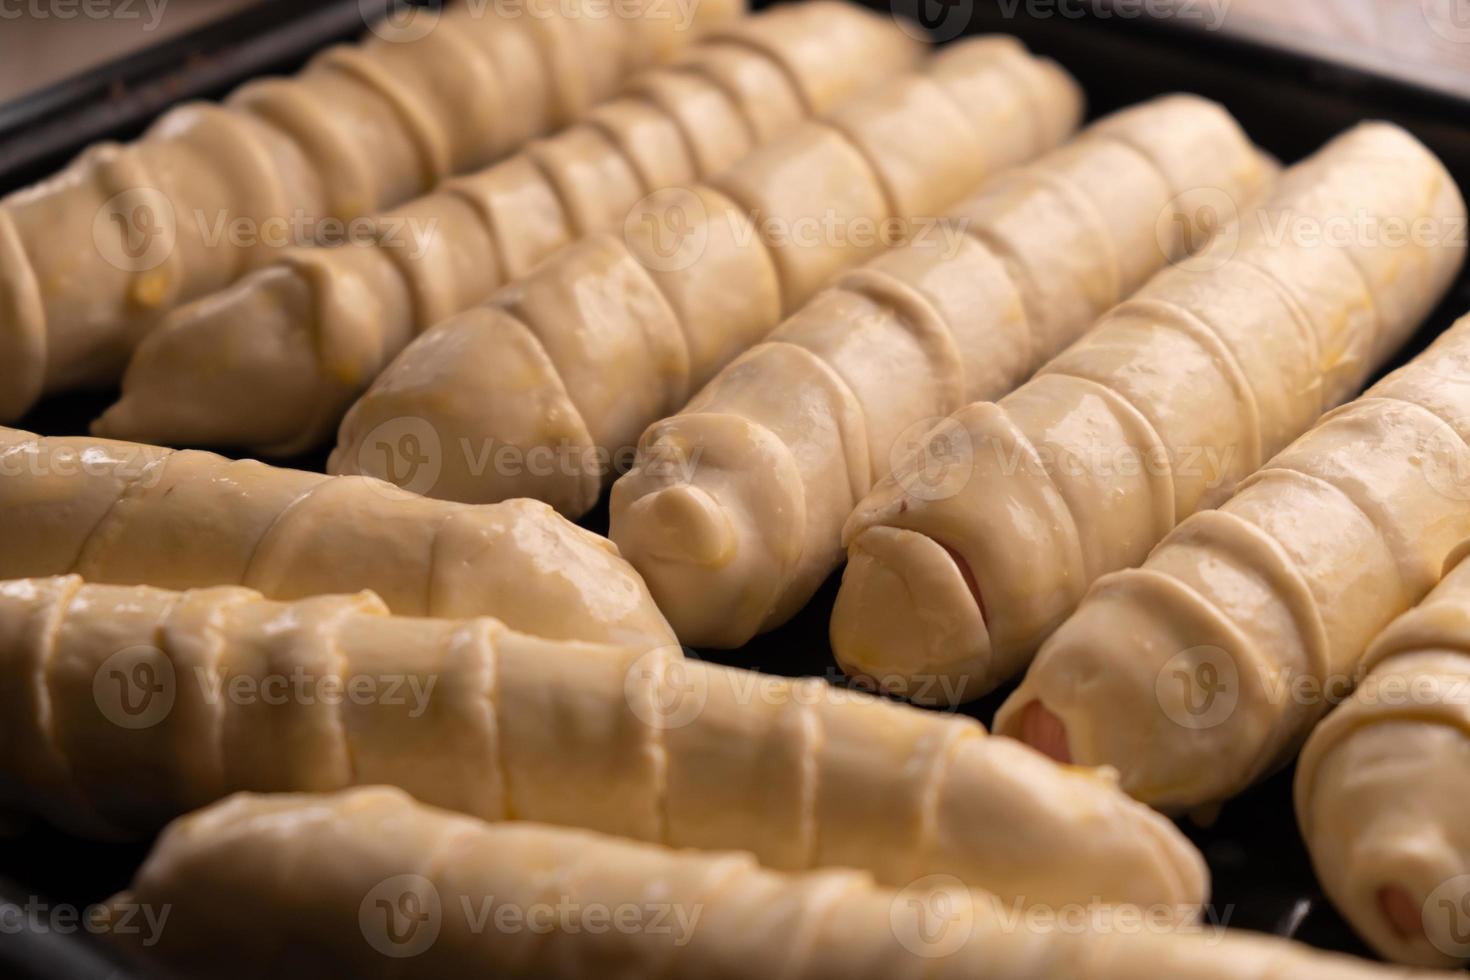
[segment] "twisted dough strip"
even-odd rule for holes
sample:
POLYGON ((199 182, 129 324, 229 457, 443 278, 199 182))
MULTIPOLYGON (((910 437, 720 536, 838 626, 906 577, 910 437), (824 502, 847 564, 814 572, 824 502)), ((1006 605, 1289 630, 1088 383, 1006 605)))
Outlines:
POLYGON ((1328 707, 1326 694, 1346 689, 1372 636, 1430 591, 1454 545, 1470 533, 1464 473, 1470 472, 1470 448, 1461 437, 1470 430, 1470 322, 1468 317, 1412 362, 1326 418, 1243 483, 1217 511, 1196 514, 1162 541, 1142 567, 1103 578, 1072 618, 1045 645, 1025 681, 998 716, 998 725, 1084 763, 1117 765, 1129 793, 1163 807, 1187 807, 1227 799, 1291 758, 1328 707), (1046 738, 1027 731, 1025 711, 1049 720, 1046 738))
MULTIPOLYGON (((692 34, 667 0, 638 0, 635 16, 581 0, 477 3, 451 8, 427 34, 394 35, 386 28, 359 46, 338 46, 319 55, 297 78, 253 81, 221 105, 189 104, 165 114, 142 140, 127 146, 99 143, 55 178, 18 193, 0 203, 0 420, 17 418, 45 391, 115 380, 133 346, 164 312, 192 298, 218 290, 271 257, 272 248, 213 238, 215 231, 243 219, 257 229, 296 216, 348 219, 380 211, 422 193, 449 174, 482 167, 537 134, 557 128, 616 90, 630 72, 669 54, 692 34)), ((740 13, 739 0, 716 0, 696 5, 699 24, 719 23, 740 13)))
POLYGON ((97 435, 171 444, 243 445, 286 456, 305 451, 328 439, 360 392, 412 338, 436 323, 485 300, 498 288, 576 238, 616 226, 641 197, 656 189, 703 179, 876 80, 911 66, 922 49, 890 19, 846 3, 814 2, 779 7, 716 33, 676 65, 639 78, 626 96, 591 111, 584 122, 529 147, 518 156, 473 176, 461 178, 383 217, 381 239, 356 246, 296 249, 227 290, 177 309, 139 346, 124 379, 123 398, 93 426, 97 435))
POLYGON ((166 961, 215 976, 221 964, 247 977, 493 977, 747 980, 960 980, 1133 980, 1150 975, 1182 980, 1367 980, 1411 974, 1267 937, 1147 928, 1082 930, 1014 920, 1015 909, 997 897, 942 880, 920 880, 896 892, 857 870, 790 874, 759 868, 746 854, 684 852, 599 835, 531 824, 488 824, 426 807, 391 789, 369 788, 328 796, 238 796, 177 822, 164 834, 134 880, 109 906, 115 922, 140 921, 139 909, 170 911, 153 952, 166 961))
POLYGON ((0 579, 78 573, 95 582, 182 588, 242 584, 279 599, 373 588, 397 614, 453 617, 495 615, 518 629, 547 636, 651 646, 669 642, 673 636, 637 574, 606 539, 572 525, 541 504, 523 499, 491 507, 445 504, 367 478, 336 478, 202 453, 83 438, 44 438, 0 427, 0 579))
POLYGON ((1440 163, 1407 133, 1387 124, 1367 124, 1343 135, 1283 175, 1260 211, 1253 210, 1198 258, 1163 272, 1026 384, 997 403, 976 403, 951 416, 860 503, 843 532, 850 558, 831 623, 832 643, 844 667, 911 685, 930 674, 946 678, 944 688, 977 697, 1024 667, 1041 641, 1078 605, 1089 585, 1106 572, 1137 565, 1178 521, 1229 496, 1236 483, 1355 390, 1377 364, 1403 341, 1443 293, 1463 260, 1464 201, 1440 163), (922 495, 908 491, 929 469, 940 471, 922 495))
POLYGON ((1470 796, 1470 561, 1464 561, 1468 543, 1462 543, 1445 563, 1450 572, 1419 606, 1401 616, 1375 640, 1359 665, 1366 676, 1351 699, 1326 717, 1304 745, 1296 776, 1296 813, 1320 880, 1336 905, 1377 952, 1397 962, 1459 967, 1467 958, 1463 913, 1470 865, 1470 838, 1464 818, 1464 803, 1470 796))
POLYGON ((1191 194, 1208 187, 1245 204, 1262 188, 1271 173, 1232 118, 1212 102, 1177 95, 1125 111, 1090 128, 1073 144, 997 181, 949 213, 964 238, 946 248, 919 240, 885 254, 821 294, 763 343, 724 369, 689 405, 645 431, 633 468, 613 488, 610 535, 642 574, 683 642, 699 646, 734 647, 783 622, 806 602, 842 559, 841 525, 874 481, 887 473, 907 433, 976 399, 998 397, 1015 386, 1184 248, 1182 235, 1165 255, 1155 231, 1161 215, 1191 203, 1191 194))
POLYGON ((238 587, 182 593, 151 588, 85 585, 76 576, 8 582, 0 592, 0 761, 11 803, 83 830, 151 833, 167 820, 236 790, 330 790, 371 783, 396 784, 424 801, 495 821, 511 818, 582 827, 682 847, 747 850, 776 868, 862 867, 894 885, 941 870, 1010 897, 1036 902, 1114 901, 1167 904, 1191 916, 1208 893, 1201 857, 1167 820, 1129 799, 1106 776, 1060 767, 1011 740, 992 739, 971 719, 901 706, 811 679, 789 680, 685 660, 676 646, 654 650, 545 640, 513 632, 494 620, 395 619, 372 593, 278 603, 238 587), (360 692, 332 704, 321 692, 360 692), (274 703, 264 696, 299 676, 274 703))
POLYGON ((881 229, 905 237, 908 217, 937 215, 965 190, 1005 166, 1033 157, 1062 141, 1077 123, 1082 103, 1074 83, 1052 63, 1031 57, 1013 39, 998 36, 962 42, 942 50, 924 70, 846 104, 823 122, 810 122, 702 186, 656 192, 630 214, 621 234, 599 233, 562 252, 485 304, 441 324, 411 344, 346 416, 329 469, 389 476, 392 457, 381 450, 407 419, 440 447, 444 465, 435 484, 418 488, 433 496, 470 502, 533 496, 572 516, 593 507, 617 457, 650 422, 674 410, 725 363, 764 336, 835 274, 882 249, 881 229))

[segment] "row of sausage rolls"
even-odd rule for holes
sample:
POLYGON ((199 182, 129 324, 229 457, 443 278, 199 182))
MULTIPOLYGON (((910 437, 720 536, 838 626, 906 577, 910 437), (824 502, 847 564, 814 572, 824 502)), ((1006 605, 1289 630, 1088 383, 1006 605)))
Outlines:
POLYGON ((1198 930, 1182 933, 1145 926, 1079 928, 1017 919, 1003 900, 943 878, 883 887, 858 870, 794 874, 762 869, 745 854, 681 851, 573 830, 530 824, 488 824, 421 805, 392 789, 366 788, 329 796, 237 796, 171 825, 126 891, 107 906, 116 923, 140 921, 139 910, 170 910, 151 955, 192 975, 299 978, 327 976, 426 978, 485 976, 547 980, 769 980, 961 980, 1134 980, 1148 975, 1190 980, 1344 980, 1439 975, 1406 971, 1316 952, 1275 938, 1198 930))
POLYGON ((6 582, 0 589, 0 796, 11 807, 87 833, 108 836, 152 833, 164 822, 234 791, 327 791, 377 783, 399 786, 423 801, 490 820, 518 819, 579 827, 680 847, 748 850, 771 868, 860 867, 891 885, 941 871, 1027 904, 1100 900, 1164 906, 1178 919, 1193 919, 1209 892, 1204 861, 1170 822, 1121 793, 1108 775, 1058 766, 1015 740, 990 738, 973 719, 902 706, 814 679, 791 680, 684 660, 677 646, 650 650, 533 638, 486 618, 462 620, 394 617, 371 592, 276 603, 240 587, 177 592, 153 588, 89 585, 71 576, 6 582))
MULTIPOLYGON (((1410 964, 1458 966, 1470 959, 1470 837, 1464 816, 1465 801, 1470 798, 1470 566, 1463 543, 1449 559, 1450 572, 1419 607, 1403 615, 1373 642, 1362 661, 1363 680, 1352 698, 1327 717, 1306 742, 1296 774, 1297 818, 1324 889, 1362 937, 1386 958, 1410 964)), ((1470 498, 1462 470, 1458 473, 1462 508, 1470 498)), ((1460 384, 1470 383, 1470 374, 1462 374, 1460 384)))
POLYGON ((985 37, 953 44, 936 55, 925 70, 885 86, 765 147, 703 185, 667 189, 640 202, 619 231, 596 234, 555 255, 522 281, 509 285, 485 304, 440 324, 410 344, 347 415, 328 470, 390 477, 378 434, 405 418, 414 420, 443 449, 440 473, 414 489, 445 499, 485 502, 524 496, 545 500, 567 515, 581 515, 597 501, 619 450, 633 447, 644 426, 676 409, 729 360, 756 343, 839 272, 866 260, 943 210, 986 178, 1062 143, 1080 121, 1082 98, 1074 82, 1051 62, 1031 57, 1010 37, 985 37), (475 466, 474 462, 493 447, 529 459, 550 448, 567 461, 555 466, 475 466))
POLYGON ((1213 804, 1233 796, 1292 758, 1314 725, 1355 676, 1360 659, 1375 635, 1437 584, 1447 555, 1470 531, 1464 473, 1470 472, 1470 321, 1467 317, 1415 359, 1324 419, 1247 480, 1216 510, 1194 515, 1166 537, 1140 567, 1102 578, 1074 616, 1046 643, 1026 679, 998 715, 997 725, 1059 758, 1118 767, 1128 792, 1159 807, 1174 809, 1213 804))
MULTIPOLYGON (((900 691, 937 676, 960 699, 981 695, 1025 667, 1041 642, 1070 614, 1101 575, 1137 565, 1180 520, 1227 498, 1236 484, 1345 398, 1408 336, 1446 289, 1463 262, 1464 203, 1452 179, 1433 155, 1407 133, 1389 124, 1366 124, 1346 133, 1282 176, 1262 206, 1248 211, 1199 256, 1163 272, 1021 387, 997 403, 971 403, 939 424, 856 508, 843 531, 850 558, 830 623, 833 647, 845 670, 883 678, 900 691)), ((1093 688, 1096 672, 1058 663, 1034 671, 1026 689, 1068 687, 1067 710, 1093 688)), ((1107 641, 1127 648, 1132 638, 1111 629, 1107 641)), ((1198 777, 1219 776, 1223 768, 1210 765, 1198 777)))
POLYGON ((18 418, 46 391, 116 380, 133 345, 173 306, 223 287, 268 258, 272 250, 243 239, 213 241, 212 230, 242 219, 256 228, 295 217, 348 219, 381 211, 423 193, 447 175, 482 167, 534 136, 557 128, 616 91, 633 71, 670 56, 702 27, 735 18, 743 9, 738 0, 708 0, 683 13, 669 0, 638 0, 613 12, 588 0, 476 3, 453 7, 425 32, 422 21, 383 26, 363 45, 334 47, 320 55, 296 78, 252 81, 221 105, 190 104, 167 113, 137 144, 93 146, 62 174, 0 202, 0 421, 18 418))
POLYGON ((428 327, 487 299, 492 292, 579 236, 620 226, 630 209, 652 190, 704 179, 868 86, 912 66, 924 49, 893 21, 851 4, 820 1, 783 6, 714 32, 675 64, 638 77, 621 97, 589 111, 583 121, 478 174, 446 182, 438 191, 387 213, 377 239, 337 248, 296 248, 229 289, 174 310, 138 348, 124 378, 122 399, 93 426, 101 436, 170 444, 238 445, 285 456, 315 447, 333 436, 346 408, 409 341, 428 327))
POLYGON ((337 478, 214 455, 87 438, 44 438, 0 427, 0 580, 77 573, 94 582, 184 588, 242 584, 277 599, 372 589, 398 614, 434 616, 496 616, 518 629, 551 637, 655 647, 674 637, 640 578, 606 539, 573 525, 543 504, 523 499, 492 506, 469 506, 430 500, 366 477, 337 478))
POLYGON ((1175 95, 1123 111, 1092 125, 1077 141, 991 183, 948 214, 953 240, 922 239, 888 252, 820 294, 761 344, 728 366, 680 412, 647 429, 632 468, 612 489, 611 535, 645 578, 683 643, 733 648, 788 619, 841 562, 841 525, 873 483, 887 473, 909 437, 966 403, 1007 393, 1191 244, 1188 219, 1217 194, 1244 206, 1274 173, 1225 110, 1202 99, 1175 95))

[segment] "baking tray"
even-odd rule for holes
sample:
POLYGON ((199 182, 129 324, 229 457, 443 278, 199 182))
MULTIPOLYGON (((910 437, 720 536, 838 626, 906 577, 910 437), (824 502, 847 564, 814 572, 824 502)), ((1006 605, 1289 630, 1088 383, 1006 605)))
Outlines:
MULTIPOLYGON (((930 26, 946 38, 979 32, 1005 31, 1064 64, 1088 90, 1092 116, 1170 91, 1189 90, 1225 103, 1262 147, 1291 163, 1361 119, 1388 119, 1407 127, 1437 152, 1464 188, 1470 187, 1470 101, 1251 40, 1204 31, 1184 22, 1105 16, 1107 3, 1071 4, 1063 17, 1056 4, 990 0, 890 0, 864 0, 871 7, 929 14, 930 26)), ((257 9, 8 107, 0 107, 0 194, 42 176, 94 138, 131 136, 167 102, 187 97, 219 94, 250 75, 294 68, 319 46, 355 33, 361 27, 359 0, 305 4, 271 0, 257 9), (119 105, 98 109, 97 92, 112 92, 119 105)), ((1213 918, 1228 925, 1296 938, 1323 948, 1370 955, 1326 901, 1315 881, 1293 817, 1288 770, 1232 801, 1212 826, 1183 825, 1209 861, 1214 878, 1213 918)), ((24 902, 32 896, 78 907, 103 899, 126 884, 148 847, 97 845, 36 827, 0 842, 0 900, 24 902)), ((838 581, 835 576, 795 620, 735 651, 690 651, 693 656, 779 674, 824 676, 841 683, 827 641, 827 624, 838 581)), ((124 969, 86 935, 0 931, 0 977, 47 979, 145 976, 124 969)), ((116 397, 114 392, 91 392, 50 399, 19 425, 46 434, 76 434, 116 397)), ((1416 353, 1470 306, 1470 275, 1465 275, 1393 364, 1416 353)), ((1008 689, 963 709, 988 724, 1008 689)), ((606 531, 606 504, 582 521, 594 531, 606 531)), ((321 469, 324 453, 289 461, 292 465, 321 469)))

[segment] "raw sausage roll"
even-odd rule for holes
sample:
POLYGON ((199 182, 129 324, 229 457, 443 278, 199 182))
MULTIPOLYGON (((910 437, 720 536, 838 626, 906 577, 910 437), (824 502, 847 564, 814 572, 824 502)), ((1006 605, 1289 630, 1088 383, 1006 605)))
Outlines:
POLYGON ((275 603, 238 587, 182 593, 151 588, 85 585, 73 576, 0 584, 0 772, 10 804, 68 826, 99 834, 150 834, 169 819, 234 791, 332 790, 370 783, 396 784, 424 801, 491 820, 520 819, 581 827, 681 847, 746 850, 776 868, 861 866, 892 885, 943 871, 1011 898, 1050 903, 1102 900, 1162 905, 1189 919, 1207 897, 1207 874, 1200 856, 1169 821, 1122 794, 1108 776, 1057 766, 1011 739, 993 739, 972 719, 901 706, 813 679, 791 680, 685 660, 676 646, 654 650, 536 639, 493 621, 394 618, 372 593, 275 603))
POLYGON ((858 505, 843 531, 850 559, 831 620, 832 644, 845 670, 882 678, 900 693, 928 676, 946 678, 945 689, 977 697, 1025 667, 1038 645, 1077 606, 1090 584, 1107 572, 1136 565, 1177 522, 1228 497, 1235 484, 1345 398, 1405 339, 1445 290, 1463 262, 1464 204, 1452 179, 1431 153, 1405 132, 1388 124, 1367 124, 1350 131, 1283 175, 1260 210, 1252 209, 1201 256, 1163 272, 1016 391, 996 403, 973 403, 942 422, 858 505))
MULTIPOLYGON (((95 146, 59 175, 0 202, 0 421, 18 418, 45 391, 115 381, 136 341, 171 307, 222 288, 273 255, 268 228, 372 214, 415 197, 449 174, 482 167, 535 135, 553 130, 615 92, 631 71, 668 56, 695 33, 667 0, 639 0, 614 14, 582 0, 471 4, 454 7, 425 33, 419 23, 402 24, 403 35, 385 26, 363 45, 335 47, 318 56, 297 78, 253 81, 222 105, 189 104, 167 113, 137 144, 95 146), (237 237, 231 226, 244 221, 255 233, 237 237)), ((714 0, 694 5, 698 25, 720 23, 741 13, 740 0, 714 0)))
POLYGON ((93 426, 99 436, 173 444, 242 445, 282 456, 302 452, 330 439, 350 403, 414 335, 479 302, 571 240, 618 224, 641 197, 659 188, 705 178, 873 82, 911 66, 923 49, 891 20, 847 3, 813 2, 780 7, 725 29, 691 50, 677 65, 639 78, 624 97, 592 110, 584 121, 477 175, 453 180, 434 193, 385 215, 378 239, 355 246, 295 249, 222 294, 206 297, 173 312, 139 347, 124 378, 123 398, 93 426))
POLYGON ((645 431, 633 467, 612 489, 611 536, 644 577, 684 643, 732 648, 788 619, 840 563, 842 523, 873 483, 887 473, 908 434, 976 399, 1000 397, 1186 248, 1183 238, 1161 240, 1155 233, 1162 216, 1187 206, 1202 187, 1245 205, 1273 172, 1222 108, 1194 97, 1174 96, 1124 111, 1090 128, 1074 143, 996 181, 949 213, 954 241, 913 241, 842 277, 761 344, 728 366, 686 407, 645 431))
POLYGON ((241 584, 278 599, 373 589, 397 614, 451 617, 494 615, 520 630, 551 637, 654 646, 672 641, 672 634, 638 575, 606 539, 577 527, 536 501, 516 500, 493 506, 446 505, 368 478, 337 478, 196 452, 85 438, 43 438, 0 427, 0 579, 79 573, 92 582, 178 588, 241 584))
POLYGON ((1419 607, 1401 616, 1372 643, 1360 666, 1366 675, 1352 698, 1325 718, 1305 744, 1297 770, 1295 789, 1298 821, 1325 890, 1359 934, 1381 954, 1394 961, 1423 965, 1459 966, 1470 956, 1465 933, 1465 900, 1470 891, 1470 840, 1463 817, 1465 800, 1470 797, 1470 568, 1468 542, 1460 544, 1446 564, 1452 570, 1419 607))
POLYGON ((764 336, 836 273, 880 252, 885 240, 907 237, 912 218, 936 215, 984 177, 1060 143, 1078 122, 1082 100, 1073 82, 1052 63, 1031 57, 1013 39, 992 36, 949 46, 925 70, 848 103, 822 122, 811 122, 703 185, 668 189, 639 202, 619 233, 599 233, 561 252, 483 305, 442 323, 410 345, 348 414, 329 465, 332 472, 386 475, 381 438, 409 422, 444 447, 445 466, 427 494, 469 503, 531 496, 571 516, 591 508, 624 448, 630 453, 643 427, 674 410, 728 361, 764 336))
POLYGON ((1064 759, 1117 766, 1128 792, 1159 807, 1180 808, 1216 802, 1233 796, 1289 759, 1327 709, 1330 695, 1346 693, 1371 638, 1431 589, 1455 543, 1470 535, 1470 445, 1470 318, 1464 319, 1419 357, 1322 421, 1250 478, 1217 510, 1196 514, 1163 540, 1140 568, 1103 577, 1073 617, 1046 643, 1026 679, 998 716, 998 726, 1064 759))
POLYGON ((922 879, 895 891, 851 869, 791 875, 758 867, 746 854, 681 851, 579 831, 523 823, 489 824, 421 805, 393 789, 369 788, 327 796, 237 796, 172 824, 126 891, 108 903, 113 922, 141 922, 139 910, 170 910, 151 953, 177 966, 215 976, 443 978, 454 976, 534 977, 540 980, 635 978, 914 980, 1134 980, 1149 975, 1181 980, 1301 980, 1327 976, 1349 980, 1409 976, 1408 972, 1317 952, 1285 940, 1202 929, 1077 928, 1017 921, 1010 904, 947 879, 922 879))

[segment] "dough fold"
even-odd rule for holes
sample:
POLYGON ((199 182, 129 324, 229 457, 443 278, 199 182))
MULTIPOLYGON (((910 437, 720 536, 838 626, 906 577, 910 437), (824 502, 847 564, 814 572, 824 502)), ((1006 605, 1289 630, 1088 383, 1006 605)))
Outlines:
POLYGON ((1296 980, 1322 976, 1358 980, 1411 974, 1276 939, 1204 928, 1140 928, 1127 911, 1098 915, 1097 925, 1020 918, 1006 901, 946 878, 922 879, 896 891, 855 870, 787 874, 758 867, 744 854, 684 852, 600 835, 532 824, 487 824, 421 805, 392 789, 368 788, 330 796, 238 796, 172 824, 126 891, 108 906, 119 919, 142 908, 172 910, 150 954, 185 970, 205 967, 210 975, 314 977, 327 973, 365 977, 427 978, 482 974, 557 980, 577 978, 847 978, 851 980, 918 980, 977 977, 993 980, 1132 980, 1155 973, 1183 980, 1296 980))
POLYGON ((395 785, 428 803, 493 821, 513 819, 583 828, 681 848, 744 850, 772 868, 857 867, 898 888, 921 876, 944 873, 1026 904, 1108 901, 1164 906, 1171 919, 1190 920, 1208 896, 1202 858, 1169 821, 1119 792, 1108 774, 1061 767, 1012 740, 991 738, 971 719, 896 704, 811 679, 791 680, 684 659, 676 645, 654 649, 535 638, 490 619, 418 619, 396 616, 371 592, 278 602, 240 588, 177 592, 142 586, 90 585, 70 576, 0 583, 0 746, 0 801, 88 834, 145 835, 187 810, 236 791, 331 791, 378 783, 395 785))
POLYGON ((853 5, 819 1, 787 5, 708 32, 671 65, 636 76, 620 97, 589 110, 580 122, 485 170, 443 182, 431 193, 386 212, 340 247, 301 246, 286 251, 229 288, 176 308, 137 346, 124 376, 122 397, 92 427, 99 436, 176 445, 245 446, 266 455, 296 456, 329 440, 351 403, 413 338, 440 321, 475 306, 565 245, 593 232, 617 229, 640 199, 657 189, 703 180, 885 77, 912 67, 924 49, 892 21, 853 5))
POLYGON ((1428 966, 1461 966, 1470 956, 1456 918, 1470 879, 1470 844, 1461 815, 1470 784, 1470 567, 1463 542, 1449 556, 1446 576, 1418 606, 1400 616, 1373 641, 1359 663, 1360 680, 1354 694, 1316 727, 1302 750, 1295 781, 1296 813, 1320 881, 1335 905, 1378 953, 1393 961, 1428 966), (1389 917, 1384 899, 1395 892, 1413 916, 1408 924, 1389 917))
POLYGON ((240 584, 281 600, 371 588, 398 614, 443 617, 494 615, 517 628, 537 635, 654 647, 673 638, 641 579, 606 539, 577 527, 536 501, 516 500, 493 506, 468 506, 436 501, 363 477, 336 478, 220 456, 89 438, 43 438, 5 428, 0 431, 0 579, 78 573, 92 582, 182 589, 240 584))
MULTIPOLYGON (((1065 147, 991 182, 917 238, 840 277, 759 345, 728 365, 684 409, 644 430, 632 469, 613 485, 610 535, 643 575, 683 642, 698 646, 736 647, 785 621, 807 601, 842 559, 841 526, 856 504, 931 423, 976 399, 1001 397, 1187 247, 1181 239, 1157 232, 1177 225, 1174 209, 1199 187, 1210 187, 1243 206, 1265 187, 1273 171, 1223 108, 1193 96, 1168 96, 1102 120, 1065 147)), ((881 660, 844 665, 877 678, 889 673, 881 660)), ((900 632, 915 624, 890 622, 900 632)))
MULTIPOLYGON (((1020 387, 997 402, 973 402, 930 429, 853 510, 842 535, 851 558, 830 624, 834 649, 843 664, 883 666, 884 680, 900 692, 922 683, 970 698, 986 693, 1027 666, 1039 646, 1074 610, 1102 575, 1141 564, 1151 548, 1187 516, 1223 503, 1246 477, 1359 387, 1442 297, 1463 263, 1464 201, 1444 166, 1408 133, 1387 123, 1367 123, 1347 132, 1284 174, 1260 205, 1248 208, 1196 256, 1161 272, 1020 387)), ((1092 673, 1067 671, 1079 691, 1093 681, 1092 673)), ((1198 777, 1224 776, 1225 766, 1208 766, 1198 777)))
POLYGON ((945 47, 922 69, 847 102, 820 121, 810 121, 698 185, 669 186, 637 202, 618 231, 601 232, 565 249, 479 306, 433 327, 408 346, 346 414, 329 471, 391 477, 378 432, 410 418, 456 449, 426 494, 445 499, 479 503, 523 496, 546 501, 570 517, 589 511, 613 474, 626 470, 645 425, 675 410, 730 360, 756 343, 836 275, 923 228, 972 186, 1003 169, 1046 152, 1075 127, 1081 114, 1081 95, 1064 72, 1007 37, 995 35, 945 47))
POLYGON ((20 418, 44 392, 116 382, 134 346, 173 308, 223 288, 274 258, 291 239, 335 237, 334 227, 386 210, 425 192, 447 176, 481 168, 537 135, 555 130, 615 93, 637 69, 668 58, 704 28, 743 14, 741 0, 697 3, 687 24, 669 0, 637 0, 614 11, 588 0, 496 1, 416 14, 403 23, 381 23, 364 43, 325 50, 294 78, 253 80, 220 104, 190 103, 169 111, 135 144, 95 144, 57 176, 0 200, 0 422, 20 418))
POLYGON ((999 730, 1025 735, 1024 712, 1038 702, 1065 726, 1066 755, 1082 765, 1114 764, 1130 794, 1161 807, 1175 809, 1226 800, 1289 761, 1333 702, 1351 690, 1367 646, 1383 628, 1431 590, 1452 548, 1470 533, 1469 474, 1470 321, 1467 317, 1418 357, 1331 414, 1244 481, 1218 509, 1191 516, 1163 539, 1140 568, 1104 576, 1078 610, 1043 647, 1024 682, 996 717, 999 730))

